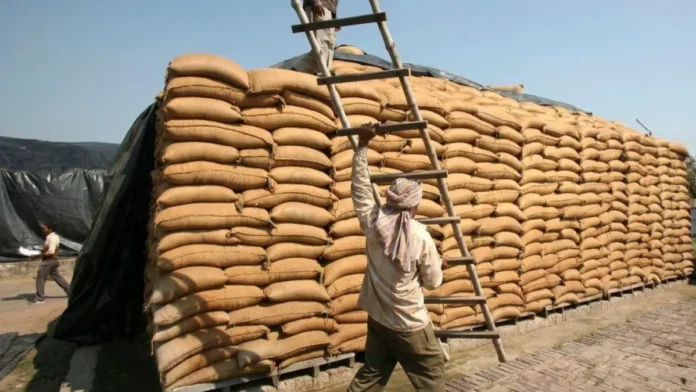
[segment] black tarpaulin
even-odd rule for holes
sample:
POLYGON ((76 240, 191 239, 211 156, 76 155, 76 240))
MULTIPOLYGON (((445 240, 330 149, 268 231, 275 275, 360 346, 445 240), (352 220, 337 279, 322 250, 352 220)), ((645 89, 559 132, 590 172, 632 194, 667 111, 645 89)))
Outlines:
POLYGON ((130 337, 142 332, 146 325, 143 304, 147 230, 152 187, 151 172, 154 168, 154 154, 156 105, 152 104, 136 120, 126 136, 108 173, 100 210, 97 217, 77 259, 68 306, 57 324, 54 335, 58 339, 84 344, 94 344, 123 337, 130 337))

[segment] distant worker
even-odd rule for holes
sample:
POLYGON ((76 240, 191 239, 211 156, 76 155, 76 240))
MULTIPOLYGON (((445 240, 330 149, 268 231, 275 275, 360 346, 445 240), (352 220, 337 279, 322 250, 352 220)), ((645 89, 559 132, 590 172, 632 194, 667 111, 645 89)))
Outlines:
POLYGON ((58 270, 59 266, 58 255, 60 243, 60 238, 48 224, 42 224, 41 229, 46 237, 44 245, 40 254, 31 258, 41 258, 42 261, 36 277, 36 295, 33 301, 30 302, 33 304, 45 303, 45 287, 46 279, 50 276, 68 296, 70 291, 70 285, 60 274, 58 270))
POLYGON ((357 218, 367 238, 367 253, 368 265, 358 302, 359 306, 369 314, 364 366, 358 371, 347 391, 380 391, 386 386, 396 364, 400 363, 404 371, 417 391, 444 391, 444 355, 425 306, 421 286, 433 290, 441 285, 446 261, 439 256, 435 243, 424 225, 414 219, 417 208, 422 199, 422 187, 419 182, 401 178, 393 182, 387 191, 386 204, 378 208, 373 195, 367 159, 367 144, 376 135, 371 125, 362 127, 359 136, 359 142, 353 160, 352 183, 351 193, 357 218))
MULTIPOLYGON (((310 23, 336 19, 338 4, 338 0, 304 0, 303 7, 309 19, 310 23)), ((333 58, 336 39, 335 33, 341 28, 329 28, 314 31, 319 47, 320 57, 323 64, 330 70, 333 58)), ((313 48, 306 60, 306 66, 309 72, 317 75, 321 75, 321 67, 317 62, 313 48)))

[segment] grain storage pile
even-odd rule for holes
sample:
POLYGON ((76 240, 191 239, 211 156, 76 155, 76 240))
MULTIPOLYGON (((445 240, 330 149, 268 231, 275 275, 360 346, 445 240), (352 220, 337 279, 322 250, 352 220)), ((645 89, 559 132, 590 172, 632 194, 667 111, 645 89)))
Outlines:
MULTIPOLYGON (((147 293, 153 345, 163 385, 167 389, 283 368, 302 360, 365 350, 367 314, 356 305, 367 264, 364 238, 349 195, 353 152, 348 138, 334 135, 340 124, 332 109, 327 88, 318 86, 313 76, 282 69, 245 70, 230 60, 210 55, 185 55, 171 61, 159 113, 152 213, 147 293)), ((665 142, 584 113, 523 102, 437 78, 411 77, 413 89, 441 165, 449 171, 448 188, 495 320, 500 321, 638 283, 655 282, 693 272, 684 146, 665 142)), ((397 80, 341 84, 338 89, 351 125, 413 119, 397 80)), ((368 160, 372 174, 407 172, 431 168, 418 130, 376 137, 369 145, 368 160)), ((429 314, 437 328, 450 329, 483 324, 479 307, 428 305, 429 314)), ((473 296, 473 287, 465 267, 447 268, 443 285, 426 295, 473 296)), ((440 217, 446 215, 435 181, 424 180, 424 201, 418 208, 417 217, 440 217)), ((429 230, 444 255, 460 256, 451 227, 430 226, 429 230)), ((332 64, 335 74, 377 71, 375 67, 337 60, 332 64)), ((342 48, 360 56, 359 48, 342 48)))

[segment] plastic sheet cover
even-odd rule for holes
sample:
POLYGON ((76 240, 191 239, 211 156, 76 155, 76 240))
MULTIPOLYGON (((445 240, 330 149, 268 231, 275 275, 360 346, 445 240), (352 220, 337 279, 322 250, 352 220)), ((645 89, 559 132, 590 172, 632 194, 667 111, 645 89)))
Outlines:
POLYGON ((150 174, 154 167, 156 104, 152 104, 136 120, 123 141, 108 175, 100 209, 91 231, 78 255, 67 309, 60 318, 54 333, 54 338, 83 344, 94 344, 119 338, 132 337, 144 331, 146 322, 143 306, 147 232, 152 185, 150 174))

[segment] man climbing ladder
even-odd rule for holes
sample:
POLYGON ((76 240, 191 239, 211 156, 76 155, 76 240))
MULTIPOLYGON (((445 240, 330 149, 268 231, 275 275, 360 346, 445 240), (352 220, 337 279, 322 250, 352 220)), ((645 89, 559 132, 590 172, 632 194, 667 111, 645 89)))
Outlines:
MULTIPOLYGON (((326 28, 314 31, 319 47, 319 51, 318 55, 313 49, 305 59, 305 64, 303 64, 307 72, 320 76, 322 70, 321 65, 316 62, 320 60, 330 70, 333 57, 336 38, 336 32, 340 30, 340 26, 335 28, 326 28)), ((310 23, 336 19, 338 4, 338 0, 304 0, 303 7, 309 19, 310 23)))

